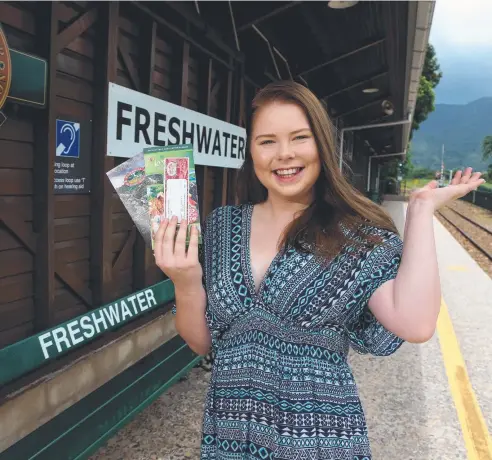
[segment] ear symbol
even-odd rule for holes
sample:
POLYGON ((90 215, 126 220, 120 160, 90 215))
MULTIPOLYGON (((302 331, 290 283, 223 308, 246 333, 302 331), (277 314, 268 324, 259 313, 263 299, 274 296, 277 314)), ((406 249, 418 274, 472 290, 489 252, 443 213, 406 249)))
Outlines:
POLYGON ((61 129, 61 133, 63 133, 68 130, 70 134, 70 138, 71 142, 69 146, 64 149, 63 153, 68 153, 70 150, 75 141, 76 137, 76 133, 74 127, 70 124, 66 123, 68 124, 63 125, 61 129))

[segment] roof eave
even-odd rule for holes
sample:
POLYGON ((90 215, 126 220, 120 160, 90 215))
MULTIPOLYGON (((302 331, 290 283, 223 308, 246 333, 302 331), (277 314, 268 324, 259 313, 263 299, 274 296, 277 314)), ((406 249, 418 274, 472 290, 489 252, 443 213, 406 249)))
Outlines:
MULTIPOLYGON (((435 1, 421 1, 415 2, 409 1, 408 27, 408 46, 407 61, 405 77, 405 114, 412 122, 413 120, 421 76, 425 60, 425 56, 429 38, 435 6, 435 1)), ((402 150, 406 151, 408 145, 412 123, 410 123, 404 126, 404 130, 402 150)))

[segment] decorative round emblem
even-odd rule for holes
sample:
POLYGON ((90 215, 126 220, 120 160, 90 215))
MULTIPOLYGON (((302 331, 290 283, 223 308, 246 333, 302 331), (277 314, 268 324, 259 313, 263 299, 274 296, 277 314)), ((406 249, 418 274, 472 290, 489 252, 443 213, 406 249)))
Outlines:
POLYGON ((7 41, 4 33, 0 25, 0 109, 2 108, 6 100, 9 93, 11 81, 11 63, 10 54, 7 41))

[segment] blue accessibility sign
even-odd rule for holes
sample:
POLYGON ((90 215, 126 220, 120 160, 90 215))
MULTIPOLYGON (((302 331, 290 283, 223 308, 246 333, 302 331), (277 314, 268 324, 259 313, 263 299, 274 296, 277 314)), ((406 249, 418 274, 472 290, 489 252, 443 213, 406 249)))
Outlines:
POLYGON ((68 121, 57 119, 56 122, 56 157, 62 157, 79 158, 80 152, 80 123, 76 122, 68 121))

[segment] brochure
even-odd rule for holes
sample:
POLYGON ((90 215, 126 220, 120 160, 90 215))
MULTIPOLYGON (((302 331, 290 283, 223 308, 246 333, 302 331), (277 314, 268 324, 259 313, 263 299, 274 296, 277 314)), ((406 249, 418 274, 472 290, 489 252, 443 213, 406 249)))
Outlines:
POLYGON ((107 175, 114 188, 145 242, 150 247, 152 247, 148 208, 147 191, 147 181, 145 173, 145 165, 143 151, 108 172, 107 175))
POLYGON ((202 241, 193 148, 191 144, 157 147, 148 148, 109 171, 107 175, 114 188, 148 247, 154 249, 154 237, 162 219, 166 217, 171 218, 176 214, 179 223, 184 218, 188 219, 187 245, 189 240, 191 226, 195 226, 199 232, 199 245, 202 241))
POLYGON ((151 232, 152 248, 155 233, 159 227, 161 220, 165 218, 171 219, 175 215, 178 219, 178 224, 183 219, 188 219, 187 243, 189 243, 190 230, 193 225, 199 232, 199 243, 202 243, 195 168, 193 154, 193 146, 189 144, 163 147, 144 148, 145 173, 147 182, 147 193, 151 232))

